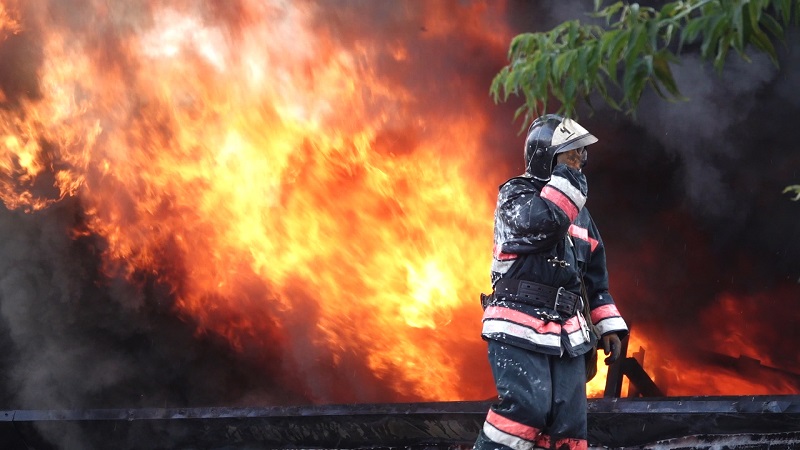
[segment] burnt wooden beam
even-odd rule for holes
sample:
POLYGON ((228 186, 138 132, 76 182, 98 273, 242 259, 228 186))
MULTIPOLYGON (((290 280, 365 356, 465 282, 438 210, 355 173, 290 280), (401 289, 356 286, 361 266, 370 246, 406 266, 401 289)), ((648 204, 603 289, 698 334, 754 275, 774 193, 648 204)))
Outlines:
POLYGON ((623 361, 626 359, 629 339, 627 335, 621 341, 621 357, 616 361, 610 365, 608 367, 606 382, 604 392, 604 397, 609 398, 616 398, 621 397, 624 373, 623 370, 623 361))
POLYGON ((632 386, 635 387, 635 391, 636 395, 629 395, 632 396, 640 395, 644 397, 664 397, 663 393, 653 381, 635 358, 625 358, 622 362, 622 373, 627 376, 632 386))
MULTIPOLYGON (((706 441, 731 435, 743 437, 739 446, 731 445, 715 448, 738 449, 783 449, 800 448, 800 396, 723 396, 719 397, 677 397, 656 399, 644 398, 605 399, 589 402, 589 442, 615 448, 636 447, 664 440, 679 440, 694 436, 705 436, 706 441), (772 435, 776 445, 762 444, 749 447, 748 441, 753 437, 772 435), (781 440, 792 442, 777 445, 781 440)), ((711 446, 702 447, 682 446, 681 449, 703 448, 707 449, 711 446)), ((672 448, 664 445, 657 448, 672 448)))
POLYGON ((787 370, 762 364, 760 360, 744 355, 736 357, 717 352, 707 351, 698 351, 694 353, 704 361, 735 371, 749 378, 757 378, 764 375, 768 376, 771 375, 778 376, 792 383, 800 389, 800 373, 787 370))
MULTIPOLYGON (((78 410, 22 410, 0 411, 0 440, 6 450, 42 450, 66 448, 163 449, 286 449, 295 448, 382 449, 403 447, 411 449, 448 449, 471 446, 483 424, 490 401, 429 403, 268 407, 78 410)), ((790 442, 786 448, 800 448, 800 396, 749 396, 743 397, 629 398, 589 399, 589 442, 593 447, 634 448, 661 440, 679 440, 701 435, 708 441, 723 442, 725 436, 735 435, 777 442, 790 442)), ((728 449, 750 448, 725 444, 728 449)))

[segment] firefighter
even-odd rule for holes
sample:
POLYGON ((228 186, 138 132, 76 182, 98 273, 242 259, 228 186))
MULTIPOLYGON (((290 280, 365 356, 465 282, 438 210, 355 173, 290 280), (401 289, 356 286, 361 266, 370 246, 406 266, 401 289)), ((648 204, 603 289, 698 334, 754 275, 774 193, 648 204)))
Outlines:
POLYGON ((587 354, 596 358, 597 347, 603 345, 607 365, 618 359, 621 349, 620 341, 629 331, 609 292, 605 249, 600 235, 586 207, 587 183, 582 170, 588 158, 588 147, 598 139, 572 119, 550 114, 536 119, 529 128, 525 144, 525 173, 507 181, 500 187, 495 215, 494 248, 491 273, 493 292, 482 298, 484 310, 482 336, 488 342, 488 355, 499 398, 491 407, 475 445, 474 450, 587 449, 587 427, 586 410, 587 354))

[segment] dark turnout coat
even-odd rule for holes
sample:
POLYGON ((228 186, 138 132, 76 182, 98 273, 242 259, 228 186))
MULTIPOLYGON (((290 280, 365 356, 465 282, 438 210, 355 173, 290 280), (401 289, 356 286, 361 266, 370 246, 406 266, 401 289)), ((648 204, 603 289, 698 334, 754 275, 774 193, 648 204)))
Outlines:
MULTIPOLYGON (((583 276, 593 323, 600 336, 615 331, 622 339, 627 333, 627 325, 620 315, 609 292, 605 249, 598 230, 585 206, 587 187, 585 176, 579 171, 561 164, 556 166, 549 182, 544 182, 525 176, 511 178, 500 187, 495 215, 494 252, 491 277, 494 286, 500 278, 522 279, 558 288, 580 295, 581 289, 579 274, 583 276)), ((553 317, 553 312, 517 301, 515 297, 496 290, 492 299, 484 311, 482 337, 548 354, 576 356, 584 353, 594 346, 594 336, 580 313, 567 317, 553 317)))

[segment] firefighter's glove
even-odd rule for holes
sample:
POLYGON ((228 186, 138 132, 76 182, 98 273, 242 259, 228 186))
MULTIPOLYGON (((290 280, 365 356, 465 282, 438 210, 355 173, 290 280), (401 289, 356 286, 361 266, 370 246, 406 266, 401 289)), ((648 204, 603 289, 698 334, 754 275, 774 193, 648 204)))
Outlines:
POLYGON ((602 339, 603 347, 605 355, 611 355, 604 359, 605 364, 609 365, 615 362, 619 358, 621 351, 621 341, 616 333, 609 333, 601 337, 602 339))

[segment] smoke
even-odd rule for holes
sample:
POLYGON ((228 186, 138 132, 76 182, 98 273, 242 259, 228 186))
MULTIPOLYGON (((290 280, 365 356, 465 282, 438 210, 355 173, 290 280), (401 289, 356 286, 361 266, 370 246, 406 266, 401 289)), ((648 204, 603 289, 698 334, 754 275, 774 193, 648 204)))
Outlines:
MULTIPOLYGON (((761 136, 768 126, 785 122, 772 112, 779 111, 784 114, 785 108, 764 108, 768 103, 783 102, 796 103, 800 95, 791 83, 796 80, 797 52, 798 31, 790 29, 785 44, 778 44, 780 69, 771 63, 767 55, 751 48, 747 49, 748 62, 733 51, 729 54, 723 72, 717 72, 709 61, 704 60, 689 47, 680 56, 680 62, 672 66, 673 75, 682 94, 688 101, 665 101, 650 89, 646 89, 638 106, 636 119, 630 119, 635 126, 641 127, 654 138, 659 148, 645 148, 635 150, 639 152, 664 152, 664 157, 677 160, 681 167, 678 175, 686 201, 694 208, 694 213, 704 219, 740 222, 746 218, 747 208, 743 211, 739 196, 744 193, 735 186, 742 181, 738 176, 746 165, 747 157, 757 152, 765 158, 787 152, 770 143, 761 143, 754 137, 761 136)), ((542 21, 547 29, 563 21, 579 19, 584 23, 592 22, 590 5, 564 4, 552 1, 542 21)), ((598 112, 602 115, 615 113, 603 105, 598 112)), ((615 116, 615 121, 628 120, 615 116)), ((781 143, 791 146, 789 139, 781 143)), ((599 119, 593 116, 588 122, 599 119)), ((744 203, 751 204, 751 198, 744 203)))
MULTIPOLYGON (((287 294, 301 313, 289 317, 268 301, 275 294, 254 275, 242 291, 241 309, 270 322, 276 332, 244 341, 236 352, 222 336, 197 334, 200 323, 174 313, 175 294, 184 287, 167 285, 158 274, 116 271, 102 258, 109 244, 88 230, 80 197, 70 197, 43 210, 31 213, 0 208, 0 269, 0 340, 8 350, 0 362, 0 391, 6 408, 33 409, 200 406, 224 404, 293 404, 325 401, 414 400, 413 386, 401 394, 389 388, 394 374, 371 374, 364 355, 355 350, 333 355, 316 341, 318 292, 308 292, 300 279, 287 294)), ((479 103, 486 110, 492 109, 487 80, 503 63, 505 38, 482 43, 484 23, 477 21, 461 36, 442 15, 452 12, 459 21, 472 20, 478 4, 462 8, 458 2, 438 3, 428 11, 419 4, 396 6, 373 2, 358 4, 318 4, 319 33, 330 33, 339 45, 355 51, 362 42, 391 43, 376 61, 364 61, 396 88, 393 94, 418 99, 413 105, 397 101, 395 120, 375 138, 374 148, 388 156, 412 151, 420 140, 437 131, 437 120, 463 120, 459 102, 479 103), (430 117, 408 118, 418 109, 430 111, 430 117), (403 47, 417 53, 401 55, 403 47), (355 20, 366 15, 376 20, 355 20)), ((238 26, 252 18, 246 2, 175 2, 175 17, 157 15, 144 3, 110 3, 98 12, 96 3, 80 1, 26 2, 20 12, 23 31, 0 41, 0 54, 8 64, 0 70, 1 107, 12 111, 41 97, 38 75, 42 72, 45 34, 65 30, 77 40, 72 43, 109 71, 124 78, 131 89, 122 94, 113 113, 134 120, 159 112, 154 102, 135 97, 140 62, 127 51, 128 36, 171 26, 180 28, 183 22, 173 20, 185 9, 224 30, 214 36, 153 34, 154 39, 175 37, 175 44, 201 54, 203 39, 235 40, 238 26)), ((96 188, 115 193, 114 212, 135 218, 135 195, 125 191, 110 178, 103 178, 96 188)), ((274 9, 275 33, 289 33, 280 18, 292 14, 293 8, 279 2, 262 7, 274 9)), ((168 142, 176 131, 166 119, 149 131, 152 139, 168 142)), ((504 128, 506 118, 497 115, 489 126, 476 116, 473 125, 496 130, 504 128)), ((298 60, 317 54, 303 41, 291 41, 298 49, 298 60)), ((99 117, 106 133, 118 125, 115 118, 99 117)), ((35 181, 49 189, 55 174, 50 171, 35 181)), ((120 148, 104 148, 111 158, 126 158, 120 148)), ((80 429, 71 437, 52 437, 56 442, 80 441, 80 429)), ((486 10, 482 20, 499 20, 496 11, 486 10)), ((234 314, 219 319, 237 323, 247 318, 234 314)), ((185 270, 179 266, 164 269, 172 274, 185 270)), ((52 198, 54 193, 47 189, 35 193, 52 198)), ((168 245, 160 250, 166 255, 175 250, 168 245)), ((470 161, 477 173, 482 161, 470 161)), ((505 142, 501 131, 492 140, 505 142)))
MULTIPOLYGON (((235 403, 240 399, 268 404, 305 403, 306 396, 286 388, 287 383, 273 383, 281 369, 280 348, 265 347, 257 357, 247 359, 232 355, 228 344, 215 336, 195 336, 196 324, 174 317, 172 288, 164 285, 151 274, 135 274, 136 283, 104 276, 101 257, 107 243, 86 231, 81 202, 73 197, 34 214, 0 208, 0 340, 4 344, 2 391, 5 408, 83 408, 121 406, 178 406, 235 403)), ((52 20, 46 27, 85 30, 95 15, 94 5, 89 2, 36 2, 24 2, 22 32, 0 40, 0 56, 4 62, 0 83, 5 99, 2 108, 14 109, 24 100, 35 100, 39 95, 36 75, 43 60, 39 35, 47 28, 36 21, 45 16, 52 20)), ((128 64, 117 50, 123 35, 148 23, 147 9, 125 4, 109 12, 112 17, 93 33, 84 34, 110 67, 128 64)))
MULTIPOLYGON (((101 275, 99 254, 104 242, 93 236, 73 238, 73 230, 81 228, 79 208, 76 201, 66 201, 34 214, 3 210, 0 216, 0 229, 7 238, 0 243, 2 274, 0 278, 0 309, 4 329, 12 341, 7 358, 13 362, 9 375, 10 390, 16 394, 6 406, 20 408, 89 408, 125 404, 141 406, 163 406, 205 405, 245 395, 255 396, 251 389, 269 386, 258 379, 272 376, 263 370, 257 375, 251 373, 258 367, 249 367, 231 355, 226 344, 212 337, 194 336, 193 326, 174 317, 170 309, 169 291, 152 279, 135 286, 121 280, 107 280, 101 275)), ((285 393, 265 391, 261 400, 278 404, 285 403, 285 393)))
MULTIPOLYGON (((740 354, 767 361, 778 361, 782 368, 800 372, 800 362, 780 345, 761 345, 780 335, 768 311, 781 310, 780 315, 790 321, 800 320, 800 229, 797 225, 798 205, 780 193, 785 186, 800 183, 800 156, 792 127, 800 118, 800 93, 797 89, 800 66, 800 30, 789 29, 785 42, 776 45, 780 67, 775 67, 766 55, 748 48, 749 62, 732 52, 721 74, 689 48, 672 68, 680 91, 689 101, 668 102, 646 89, 633 119, 595 102, 596 111, 581 110, 581 122, 601 139, 593 146, 586 171, 590 187, 588 205, 603 235, 608 251, 612 293, 634 331, 659 342, 660 356, 665 360, 689 359, 695 349, 711 349, 737 358, 740 354), (737 327, 734 340, 715 334, 714 320, 720 321, 716 329, 737 327)), ((550 1, 541 8, 531 7, 514 19, 523 31, 545 31, 566 20, 589 22, 589 6, 550 1)), ((702 357, 687 363, 703 364, 702 357)))
POLYGON ((622 251, 623 260, 612 263, 624 299, 648 304, 647 310, 622 300, 631 321, 671 344, 675 355, 684 355, 696 348, 712 349, 736 357, 741 353, 757 359, 779 360, 787 370, 800 371, 799 361, 785 358, 777 347, 768 348, 757 343, 770 341, 776 332, 773 322, 753 311, 765 313, 778 307, 793 321, 799 318, 800 233, 797 226, 797 205, 780 192, 799 178, 796 140, 788 130, 800 117, 797 89, 787 88, 798 69, 797 30, 791 30, 787 39, 789 47, 779 49, 780 69, 776 68, 765 56, 751 51, 751 63, 731 54, 721 75, 694 54, 683 55, 681 63, 673 68, 679 86, 689 101, 668 103, 649 92, 643 96, 636 118, 616 127, 613 157, 626 160, 627 169, 613 189, 627 189, 633 210, 611 220, 611 253, 622 251), (749 337, 729 346, 709 328, 709 321, 698 321, 698 314, 745 326, 749 337), (633 175, 637 182, 627 185, 625 177, 633 175), (739 306, 724 308, 725 298, 739 306), (629 241, 630 237, 639 235, 643 241, 629 241))
POLYGON ((726 175, 736 171, 748 149, 742 147, 735 133, 737 127, 761 127, 761 120, 753 116, 758 94, 770 82, 776 79, 778 71, 769 61, 766 55, 756 53, 749 64, 737 56, 729 58, 726 70, 721 74, 716 73, 708 63, 697 56, 689 54, 684 56, 674 70, 675 78, 688 102, 665 102, 651 91, 643 96, 638 122, 662 144, 670 156, 678 158, 683 166, 682 174, 684 190, 689 202, 698 207, 700 213, 712 219, 742 220, 741 203, 731 195, 734 189, 726 175))
MULTIPOLYGON (((800 319, 796 282, 800 274, 800 229, 797 225, 797 205, 779 194, 783 186, 800 182, 799 162, 791 126, 800 119, 800 50, 793 44, 780 52, 781 69, 754 52, 750 64, 733 55, 721 76, 691 53, 673 71, 688 102, 668 103, 647 93, 634 120, 605 109, 580 121, 600 138, 587 169, 591 187, 589 205, 608 246, 612 289, 624 315, 637 326, 658 332, 665 342, 689 343, 702 331, 697 312, 712 309, 720 293, 733 292, 746 299, 749 293, 775 293, 769 305, 784 305, 784 317, 800 319)), ((173 315, 174 291, 151 274, 139 273, 133 282, 105 275, 101 256, 108 243, 86 231, 80 199, 72 198, 32 214, 0 208, 0 343, 7 349, 0 361, 0 395, 7 408, 67 408, 304 403, 317 400, 356 401, 390 397, 386 379, 368 372, 363 356, 352 350, 336 356, 338 366, 356 369, 331 373, 334 356, 309 339, 317 313, 313 296, 300 282, 289 292, 304 314, 291 318, 258 303, 272 294, 264 283, 253 278, 243 302, 286 332, 248 343, 236 354, 220 336, 196 335, 196 322, 173 315)), ((465 122, 483 130, 482 153, 465 163, 469 182, 488 198, 496 195, 496 186, 521 171, 522 139, 513 120, 514 102, 494 106, 488 94, 490 80, 505 62, 507 36, 490 27, 496 21, 509 23, 516 32, 547 29, 561 21, 585 16, 575 2, 510 2, 505 9, 476 2, 354 2, 300 3, 316 11, 317 33, 328 33, 339 44, 354 51, 364 45, 386 46, 376 59, 357 62, 383 78, 391 92, 370 94, 409 99, 386 109, 395 116, 373 141, 375 150, 389 157, 411 151, 443 121, 462 120, 464 108, 477 106, 487 113, 465 122)), ((0 106, 10 110, 41 95, 36 81, 43 54, 39 35, 49 28, 97 29, 85 34, 87 48, 110 68, 126 75, 136 63, 122 57, 126 35, 164 24, 146 5, 132 2, 108 2, 107 20, 96 19, 93 2, 23 2, 24 32, 0 40, 0 87, 6 99, 0 106), (46 26, 37 22, 43 16, 53 20, 46 26)), ((252 16, 243 2, 186 2, 175 7, 199 9, 201 17, 223 24, 230 36, 252 16)), ((768 316, 747 319, 753 336, 770 331, 768 316)), ((300 41, 293 43, 304 58, 314 53, 300 41)), ((290 14, 292 8, 279 3, 274 15, 290 14)), ((798 362, 773 356, 792 369, 798 362)), ((787 42, 798 42, 797 30, 791 31, 787 42)), ((162 139, 169 139, 169 124, 164 124, 162 139)), ((472 362, 484 359, 479 347, 472 362)))
POLYGON ((684 55, 680 63, 673 68, 676 80, 683 93, 689 100, 685 102, 665 102, 650 91, 643 97, 636 122, 663 147, 666 157, 676 159, 680 165, 676 178, 685 202, 692 215, 714 231, 711 237, 717 247, 734 246, 750 243, 770 246, 776 252, 793 254, 776 258, 788 268, 797 269, 798 245, 788 236, 783 250, 774 242, 770 245, 764 241, 765 218, 787 230, 795 229, 790 207, 780 195, 782 187, 797 182, 795 140, 785 127, 797 117, 800 92, 786 87, 800 65, 796 43, 800 35, 797 30, 790 30, 785 46, 779 46, 780 69, 775 67, 764 54, 749 50, 750 63, 734 54, 730 55, 721 74, 714 71, 709 63, 692 54, 684 55))

